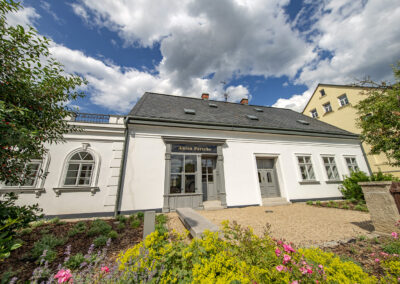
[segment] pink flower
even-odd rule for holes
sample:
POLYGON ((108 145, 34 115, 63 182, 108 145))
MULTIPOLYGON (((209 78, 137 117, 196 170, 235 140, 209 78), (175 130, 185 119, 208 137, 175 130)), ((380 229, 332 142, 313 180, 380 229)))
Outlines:
POLYGON ((104 272, 108 273, 109 272, 109 268, 106 266, 102 267, 101 266, 101 271, 104 272))
POLYGON ((313 272, 311 268, 307 268, 307 272, 308 274, 312 274, 313 272))
POLYGON ((295 252, 295 250, 289 245, 283 244, 283 245, 285 252, 295 252))
POLYGON ((300 283, 296 280, 291 283, 292 284, 296 284, 300 283))
POLYGON ((378 262, 376 263, 380 262, 380 259, 379 258, 375 258, 375 262, 378 262))
POLYGON ((276 256, 279 257, 281 254, 281 252, 279 248, 278 247, 275 251, 276 256))
POLYGON ((307 273, 307 269, 303 267, 299 268, 299 270, 303 273, 301 274, 306 274, 307 273))
POLYGON ((375 256, 375 253, 371 253, 370 256, 373 257, 375 256))
POLYGON ((284 266, 280 265, 278 265, 277 267, 276 265, 276 270, 280 272, 284 269, 284 266))
POLYGON ((285 254, 283 258, 283 264, 285 264, 291 260, 291 257, 289 255, 285 254))
POLYGON ((280 245, 283 243, 280 239, 277 243, 280 245))
POLYGON ((320 264, 317 266, 321 269, 323 269, 323 266, 324 265, 320 264))
POLYGON ((398 233, 394 232, 391 233, 391 234, 394 239, 397 239, 398 237, 398 233))
POLYGON ((384 252, 380 252, 380 255, 384 257, 386 257, 390 255, 384 252))
POLYGON ((54 277, 54 279, 58 279, 58 283, 63 283, 68 281, 72 283, 72 275, 70 270, 68 269, 66 270, 62 269, 57 272, 57 273, 54 277))

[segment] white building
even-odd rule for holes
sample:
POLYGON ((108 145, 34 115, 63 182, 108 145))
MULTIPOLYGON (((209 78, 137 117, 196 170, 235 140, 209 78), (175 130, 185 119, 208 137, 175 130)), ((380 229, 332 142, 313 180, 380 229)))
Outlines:
POLYGON ((67 143, 49 146, 49 155, 41 163, 41 168, 48 173, 44 180, 38 180, 30 186, 2 187, 1 191, 11 190, 20 192, 20 203, 39 203, 47 215, 68 215, 73 216, 110 215, 114 212, 128 213, 140 210, 156 210, 165 212, 181 207, 203 208, 260 205, 276 202, 303 201, 313 199, 333 199, 342 197, 338 187, 345 175, 356 169, 369 173, 358 136, 330 125, 287 109, 247 105, 247 100, 243 100, 240 104, 208 100, 207 94, 202 99, 145 93, 124 121, 121 117, 109 117, 111 123, 96 123, 72 122, 83 127, 84 132, 66 135, 67 143))

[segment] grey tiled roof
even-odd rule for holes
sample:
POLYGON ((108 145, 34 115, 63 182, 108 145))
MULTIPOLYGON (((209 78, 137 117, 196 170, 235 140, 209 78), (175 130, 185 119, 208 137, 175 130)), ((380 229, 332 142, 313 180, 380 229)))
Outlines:
POLYGON ((146 92, 131 111, 128 115, 134 120, 150 120, 197 124, 206 124, 210 125, 265 129, 272 129, 284 131, 300 131, 353 136, 354 134, 318 120, 288 109, 269 107, 250 105, 242 105, 238 103, 232 103, 219 101, 205 100, 187 97, 152 93, 146 92), (184 109, 192 109, 196 112, 194 115, 185 113, 184 109), (258 120, 250 120, 247 115, 257 116, 258 120), (306 125, 298 122, 298 120, 302 120, 310 124, 306 125), (217 105, 217 108, 209 106, 210 103, 217 105), (262 112, 255 111, 255 108, 262 109, 262 112))

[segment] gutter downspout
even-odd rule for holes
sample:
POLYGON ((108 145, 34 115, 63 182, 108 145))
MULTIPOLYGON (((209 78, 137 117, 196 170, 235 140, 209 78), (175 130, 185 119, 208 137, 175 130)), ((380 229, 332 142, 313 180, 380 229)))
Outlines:
POLYGON ((118 184, 117 189, 116 201, 114 211, 114 217, 116 217, 120 212, 120 207, 122 187, 122 181, 124 173, 124 167, 126 159, 127 153, 127 147, 128 143, 127 142, 129 137, 129 133, 127 124, 129 120, 129 116, 124 120, 125 130, 125 137, 123 145, 123 150, 121 162, 120 167, 118 184))

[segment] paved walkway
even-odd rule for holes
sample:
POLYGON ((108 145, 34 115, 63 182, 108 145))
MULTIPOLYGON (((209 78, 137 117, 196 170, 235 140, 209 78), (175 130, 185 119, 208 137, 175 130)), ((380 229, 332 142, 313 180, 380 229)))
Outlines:
MULTIPOLYGON (((297 203, 285 206, 265 207, 257 206, 241 208, 235 208, 213 211, 198 211, 198 213, 207 218, 215 224, 220 225, 223 220, 235 221, 244 226, 248 226, 252 227, 256 235, 262 235, 267 223, 271 225, 270 233, 273 237, 285 239, 298 245, 302 245, 319 244, 331 241, 345 240, 362 235, 368 235, 373 229, 369 214, 363 212, 329 208, 319 208, 300 203, 297 203)), ((169 220, 168 223, 169 228, 179 231, 183 231, 184 227, 179 220, 176 213, 168 213, 169 220)))

